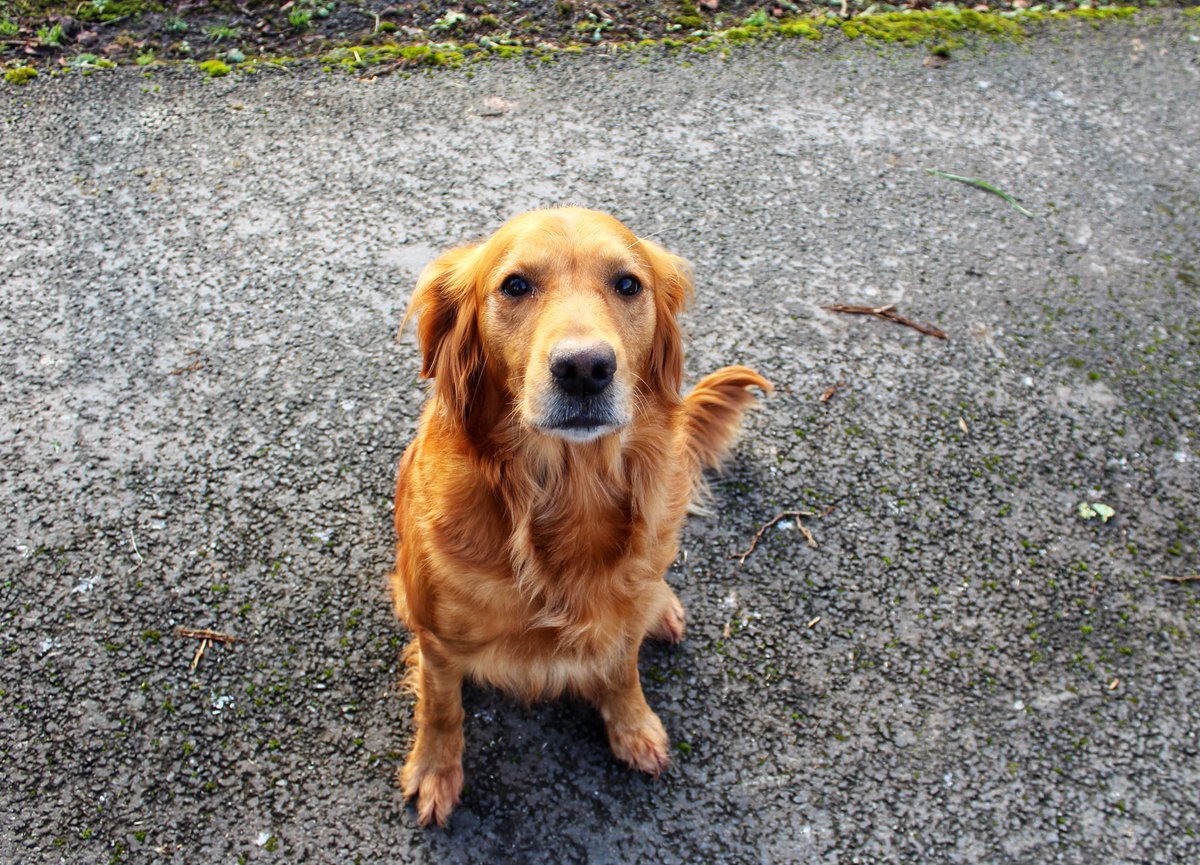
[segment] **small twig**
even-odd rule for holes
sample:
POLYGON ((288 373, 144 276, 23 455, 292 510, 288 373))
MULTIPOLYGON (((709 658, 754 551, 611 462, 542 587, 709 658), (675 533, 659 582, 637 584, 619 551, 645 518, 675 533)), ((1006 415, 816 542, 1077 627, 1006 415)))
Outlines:
POLYGON ((130 528, 130 534, 131 544, 139 565, 143 563, 144 559, 139 550, 136 541, 133 530, 130 528))
POLYGON ((1159 580, 1179 583, 1200 581, 1200 574, 1196 575, 1167 575, 1158 577, 1159 580))
POLYGON ((943 340, 947 339, 946 333, 932 326, 912 321, 896 312, 894 304, 877 307, 841 304, 825 305, 828 310, 847 314, 868 315, 907 326, 924 334, 943 340))
POLYGON ((826 389, 822 394, 819 399, 820 402, 824 403, 829 401, 837 390, 842 387, 842 382, 838 382, 826 389))
POLYGON ((744 552, 731 554, 729 558, 739 558, 739 564, 744 564, 745 560, 754 552, 759 541, 767 530, 786 517, 796 518, 798 527, 804 535, 810 547, 817 549, 818 545, 811 533, 799 520, 800 517, 814 517, 818 515, 809 511, 794 510, 781 512, 761 527, 755 535, 750 545, 744 552))
POLYGON ((393 72, 399 69, 410 62, 402 58, 401 60, 386 64, 382 64, 364 73, 358 80, 370 81, 393 72))
POLYGON ((200 661, 207 649, 211 644, 211 640, 207 639, 202 639, 194 655, 190 668, 190 672, 194 673, 200 661))
POLYGON ((821 616, 815 617, 807 623, 807 628, 811 629, 821 622, 821 616))
POLYGON ((182 627, 177 627, 177 635, 183 637, 228 644, 246 642, 245 639, 228 634, 207 629, 197 629, 182 627))
POLYGON ((203 364, 203 360, 200 356, 200 350, 189 350, 186 354, 196 358, 189 364, 170 371, 169 375, 180 375, 184 373, 200 369, 203 364))

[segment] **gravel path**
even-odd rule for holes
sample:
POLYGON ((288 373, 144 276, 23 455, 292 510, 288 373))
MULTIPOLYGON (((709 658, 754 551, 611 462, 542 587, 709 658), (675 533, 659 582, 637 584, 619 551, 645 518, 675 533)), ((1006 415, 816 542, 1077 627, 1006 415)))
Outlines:
POLYGON ((773 43, 691 61, 648 52, 528 66, 510 62, 368 84, 337 76, 266 75, 241 81, 129 70, 0 88, 0 494, 0 643, 0 859, 6 862, 1173 863, 1199 861, 1200 585, 1158 579, 1200 572, 1200 99, 1200 48, 1194 27, 1169 14, 1163 22, 1083 26, 926 68, 922 52, 845 43, 773 43), (514 212, 562 202, 603 208, 695 262, 699 298, 687 317, 689 379, 727 362, 751 363, 778 383, 715 489, 714 517, 692 519, 669 579, 690 611, 689 640, 643 651, 645 690, 676 744, 674 766, 656 783, 617 766, 592 711, 569 701, 525 708, 489 690, 467 689, 466 793, 449 831, 419 831, 392 784, 411 725, 411 706, 395 685, 402 634, 386 602, 392 476, 423 397, 412 335, 394 338, 415 273, 442 248, 485 234, 514 212), (943 342, 897 324, 825 311, 832 303, 888 304, 949 334, 943 342), (820 545, 812 550, 791 519, 769 528, 744 564, 732 558, 779 511, 834 509, 805 523, 820 545), (990 181, 1020 199, 1031 219, 984 191, 925 173, 932 168, 990 181), (245 642, 199 648, 178 626, 231 632, 245 642), (1091 501, 1113 508, 1108 522, 1079 513, 1091 501))

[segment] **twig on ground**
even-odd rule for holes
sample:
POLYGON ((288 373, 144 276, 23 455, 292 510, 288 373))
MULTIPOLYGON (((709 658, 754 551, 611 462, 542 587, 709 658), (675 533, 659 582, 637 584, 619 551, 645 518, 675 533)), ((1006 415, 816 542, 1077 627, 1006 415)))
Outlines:
POLYGON ((144 561, 144 559, 139 550, 136 541, 133 530, 130 528, 130 536, 132 548, 138 562, 139 567, 144 561))
POLYGON ((849 314, 868 315, 907 326, 924 334, 943 340, 947 339, 946 333, 932 326, 912 321, 896 312, 894 304, 877 307, 841 304, 825 305, 826 309, 836 312, 849 314))
POLYGON ((1200 582, 1200 574, 1196 575, 1167 575, 1158 577, 1159 580, 1179 583, 1190 582, 1200 582))
MULTIPOLYGON (((809 546, 815 549, 819 546, 811 532, 800 520, 801 517, 816 517, 820 515, 810 511, 793 510, 779 513, 759 529, 752 540, 749 547, 743 552, 731 554, 729 558, 737 558, 740 564, 744 564, 745 560, 754 552, 759 541, 767 530, 783 519, 789 517, 795 518, 797 526, 806 539, 809 546)), ((828 514, 832 509, 831 505, 820 517, 828 514)))
POLYGON ((798 520, 796 524, 798 529, 804 536, 810 548, 816 549, 819 546, 811 532, 803 523, 798 520))
POLYGON ((245 639, 228 634, 207 629, 194 629, 181 626, 177 628, 177 635, 183 637, 228 644, 246 642, 245 639))
POLYGON ((200 351, 196 350, 188 350, 187 355, 196 358, 189 364, 170 371, 169 375, 181 375, 187 372, 194 371, 200 369, 203 364, 203 360, 200 356, 200 351))
POLYGON ((361 81, 370 81, 393 72, 408 64, 410 61, 404 59, 386 64, 382 64, 374 69, 366 72, 357 79, 361 81))
POLYGON ((202 640, 197 648, 190 666, 190 672, 194 673, 201 659, 210 645, 212 644, 211 640, 206 638, 202 640))
POLYGON ((828 402, 837 390, 842 387, 842 382, 838 382, 826 389, 819 398, 819 401, 823 403, 828 402))

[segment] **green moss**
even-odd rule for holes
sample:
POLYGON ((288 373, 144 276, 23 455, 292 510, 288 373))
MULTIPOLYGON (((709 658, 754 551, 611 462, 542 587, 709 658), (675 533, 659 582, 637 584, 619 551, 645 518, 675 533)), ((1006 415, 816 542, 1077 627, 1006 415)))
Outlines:
POLYGON ((810 21, 802 19, 794 19, 781 23, 778 27, 778 31, 781 35, 789 37, 799 37, 814 40, 818 40, 822 38, 822 31, 814 24, 810 21))
POLYGON ((1089 20, 1095 22, 1107 20, 1131 18, 1139 11, 1137 7, 1127 7, 1106 6, 1095 8, 1083 7, 1068 11, 1022 11, 1011 14, 1013 20, 1025 23, 1040 23, 1048 21, 1064 21, 1074 19, 1089 20))
POLYGON ((719 34, 722 38, 731 43, 736 43, 749 41, 755 38, 761 34, 761 28, 743 27, 734 27, 723 31, 719 34))
POLYGON ((991 13, 982 13, 969 9, 945 9, 888 13, 856 17, 839 23, 843 33, 850 39, 865 37, 878 41, 907 44, 915 44, 937 40, 943 42, 951 35, 966 32, 973 32, 998 38, 1018 39, 1024 35, 1024 30, 1016 21, 991 13))
POLYGON ((523 46, 515 45, 507 45, 494 43, 487 48, 496 56, 507 58, 521 56, 526 50, 523 46))
POLYGON ((82 20, 92 22, 108 22, 129 17, 146 12, 160 13, 164 11, 162 4, 151 0, 90 0, 79 4, 75 12, 75 16, 82 20))
POLYGON ((222 77, 228 75, 232 68, 224 62, 218 59, 212 59, 198 64, 198 68, 208 76, 212 78, 222 77))
POLYGON ((693 0, 681 0, 680 5, 680 13, 672 18, 673 23, 683 29, 704 29, 706 25, 705 21, 700 15, 698 8, 693 0))
POLYGON ((355 71, 386 63, 392 63, 404 67, 444 67, 457 68, 465 62, 466 56, 462 49, 452 44, 432 43, 412 45, 402 45, 389 43, 379 46, 354 46, 338 49, 321 58, 324 62, 336 64, 347 71, 355 71))
POLYGON ((4 74, 5 81, 11 84, 17 86, 25 85, 38 75, 37 70, 30 66, 25 66, 7 70, 4 74))

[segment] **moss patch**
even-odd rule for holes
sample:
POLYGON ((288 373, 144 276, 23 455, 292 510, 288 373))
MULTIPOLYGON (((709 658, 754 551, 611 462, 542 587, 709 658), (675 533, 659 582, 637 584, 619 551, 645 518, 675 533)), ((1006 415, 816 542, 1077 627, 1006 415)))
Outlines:
POLYGON ((231 71, 231 67, 224 62, 218 59, 212 59, 198 64, 198 68, 208 76, 213 78, 227 76, 231 71))
POLYGON ((1137 7, 1126 7, 1106 6, 1096 8, 1084 7, 1068 11, 1023 11, 1013 15, 1014 19, 1022 22, 1035 23, 1046 21, 1062 21, 1074 19, 1096 21, 1130 18, 1138 12, 1137 7))
POLYGON ((363 45, 340 48, 320 58, 324 63, 341 68, 346 71, 358 71, 390 63, 397 68, 429 67, 434 68, 444 67, 457 68, 465 62, 467 56, 460 46, 447 43, 441 44, 437 43, 410 45, 388 44, 373 46, 363 45))
POLYGON ((1024 35, 1024 29, 1013 19, 990 13, 983 13, 968 9, 950 9, 889 13, 857 17, 840 23, 840 28, 847 37, 855 39, 861 36, 884 42, 915 44, 936 41, 943 42, 955 34, 972 32, 996 38, 1018 39, 1024 35))
POLYGON ((784 21, 778 25, 778 31, 781 36, 814 40, 820 40, 823 35, 821 30, 814 22, 804 19, 795 19, 788 21, 784 21))
POLYGON ((28 66, 24 66, 11 69, 5 71, 4 76, 6 82, 15 86, 21 86, 27 84, 39 74, 35 68, 28 66))

